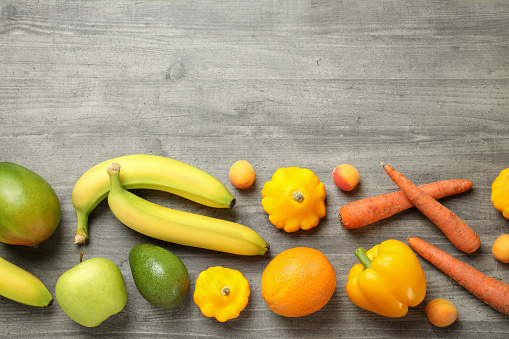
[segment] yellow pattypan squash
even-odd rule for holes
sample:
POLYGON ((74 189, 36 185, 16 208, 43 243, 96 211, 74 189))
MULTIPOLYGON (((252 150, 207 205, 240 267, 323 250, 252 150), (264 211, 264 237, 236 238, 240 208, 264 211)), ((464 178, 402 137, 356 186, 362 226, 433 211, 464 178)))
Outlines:
POLYGON ((494 181, 491 188, 492 192, 491 196, 491 200, 495 208, 503 213, 503 216, 509 220, 509 168, 501 171, 498 177, 494 181))
POLYGON ((269 216, 269 221, 278 228, 282 228, 287 232, 294 232, 300 229, 308 230, 318 225, 319 219, 325 216, 326 212, 324 200, 326 196, 324 184, 320 182, 317 176, 310 169, 295 167, 280 168, 273 174, 272 179, 265 184, 261 192, 263 197, 261 203, 265 211, 269 216))
POLYGON ((247 304, 250 296, 250 287, 248 282, 241 272, 236 270, 219 266, 211 267, 200 273, 195 284, 194 301, 205 317, 215 317, 218 321, 223 322, 238 317, 247 304))

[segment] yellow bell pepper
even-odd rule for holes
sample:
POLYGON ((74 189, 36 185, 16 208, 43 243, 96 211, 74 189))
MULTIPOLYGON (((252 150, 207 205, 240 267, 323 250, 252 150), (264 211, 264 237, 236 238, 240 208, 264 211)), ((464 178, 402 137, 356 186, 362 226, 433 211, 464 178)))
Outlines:
POLYGON ((509 219, 509 168, 501 171, 498 177, 494 181, 491 188, 492 192, 491 196, 491 200, 495 208, 501 212, 505 218, 509 219))
POLYGON ((195 284, 195 291, 193 297, 196 304, 200 309, 203 315, 207 317, 215 317, 218 321, 223 322, 238 317, 247 304, 250 296, 250 287, 247 280, 240 271, 228 268, 219 266, 215 267, 211 267, 200 273, 195 284))
POLYGON ((271 181, 266 182, 261 192, 263 197, 261 203, 266 213, 269 214, 269 221, 278 228, 283 229, 287 232, 294 232, 300 229, 308 230, 318 225, 319 219, 325 216, 326 212, 324 200, 326 196, 324 184, 320 182, 318 178, 311 170, 297 167, 291 167, 287 168, 279 168, 273 175, 271 181))
POLYGON ((411 248, 401 241, 391 239, 383 242, 366 252, 363 248, 359 248, 354 252, 361 262, 353 266, 349 272, 346 292, 350 300, 356 305, 362 308, 387 317, 401 317, 407 314, 409 306, 415 307, 422 302, 425 296, 427 285, 425 275, 417 258, 411 248))

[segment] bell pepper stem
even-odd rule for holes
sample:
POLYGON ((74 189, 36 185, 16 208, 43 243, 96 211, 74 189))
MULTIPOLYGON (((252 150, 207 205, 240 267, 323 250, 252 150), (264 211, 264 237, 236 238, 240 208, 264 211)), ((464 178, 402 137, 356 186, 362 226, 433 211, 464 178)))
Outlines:
POLYGON ((365 269, 370 268, 370 265, 371 261, 367 255, 366 251, 364 248, 360 247, 355 250, 355 254, 363 265, 364 265, 365 269))

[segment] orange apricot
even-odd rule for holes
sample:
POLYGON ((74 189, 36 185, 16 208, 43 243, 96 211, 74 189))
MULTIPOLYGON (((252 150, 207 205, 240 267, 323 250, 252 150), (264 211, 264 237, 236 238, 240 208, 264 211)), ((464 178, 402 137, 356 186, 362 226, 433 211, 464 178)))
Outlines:
POLYGON ((347 164, 343 164, 336 167, 333 171, 332 175, 334 182, 338 188, 344 191, 350 191, 354 189, 357 185, 359 183, 360 177, 359 173, 356 168, 351 165, 347 164))
POLYGON ((232 165, 229 172, 229 178, 233 186, 240 189, 246 189, 250 187, 254 183, 255 177, 255 171, 252 165, 248 162, 244 160, 239 160, 232 165))
POLYGON ((495 240, 492 246, 492 253, 495 259, 496 259, 503 263, 509 263, 509 234, 502 234, 495 240))
POLYGON ((444 299, 434 299, 427 304, 426 309, 426 313, 429 320, 432 324, 438 327, 445 327, 450 325, 456 321, 458 314, 456 307, 449 301, 444 299))

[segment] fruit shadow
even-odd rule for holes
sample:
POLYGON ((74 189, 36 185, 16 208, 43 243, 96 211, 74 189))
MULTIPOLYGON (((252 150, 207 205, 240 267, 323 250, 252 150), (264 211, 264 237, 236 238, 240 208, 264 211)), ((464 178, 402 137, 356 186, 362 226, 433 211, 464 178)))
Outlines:
POLYGON ((294 318, 281 316, 273 313, 267 307, 268 316, 270 315, 272 319, 269 321, 273 324, 269 326, 275 327, 286 333, 286 336, 290 337, 294 337, 298 334, 312 333, 316 335, 323 332, 326 329, 330 330, 338 326, 341 318, 341 301, 343 297, 342 290, 343 286, 338 284, 334 293, 326 305, 318 311, 308 315, 294 318))

